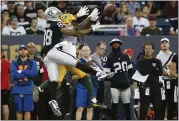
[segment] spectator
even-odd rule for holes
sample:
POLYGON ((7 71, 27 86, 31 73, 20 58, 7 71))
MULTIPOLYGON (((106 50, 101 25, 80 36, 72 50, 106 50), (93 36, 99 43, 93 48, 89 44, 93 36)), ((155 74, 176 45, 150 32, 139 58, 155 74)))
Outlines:
POLYGON ((131 16, 133 17, 135 14, 136 8, 139 8, 140 10, 140 4, 138 2, 130 1, 128 2, 127 3, 128 9, 131 16))
POLYGON ((155 17, 150 17, 149 21, 150 25, 150 26, 143 29, 141 35, 149 36, 152 35, 161 35, 161 31, 160 30, 156 25, 157 24, 156 19, 155 17))
POLYGON ((34 110, 33 97, 32 99, 33 87, 33 76, 34 78, 37 74, 37 66, 35 62, 27 57, 27 49, 25 45, 20 45, 18 49, 19 57, 16 59, 12 61, 11 67, 12 77, 14 82, 14 86, 11 93, 13 95, 16 106, 17 114, 16 112, 17 120, 22 120, 23 118, 23 112, 24 114, 24 120, 29 120, 31 119, 31 115, 30 112, 34 110))
POLYGON ((15 8, 15 2, 13 1, 8 1, 7 3, 9 14, 10 18, 12 15, 16 15, 15 8))
POLYGON ((126 19, 127 29, 127 35, 130 36, 138 36, 137 33, 136 29, 133 27, 133 18, 130 16, 129 15, 126 19))
POLYGON ((147 20, 149 17, 149 6, 148 5, 144 5, 142 11, 142 17, 146 18, 147 20))
POLYGON ((25 1, 25 4, 27 8, 26 7, 25 13, 26 17, 32 18, 37 17, 37 11, 34 7, 33 9, 33 2, 31 1, 25 1))
POLYGON ((34 85, 39 86, 41 83, 43 79, 42 80, 42 75, 40 71, 40 70, 42 67, 42 62, 40 58, 38 56, 37 58, 36 51, 36 45, 32 42, 30 42, 27 44, 28 58, 35 61, 37 66, 38 74, 34 79, 34 85))
POLYGON ((66 13, 68 13, 68 9, 67 8, 68 2, 66 1, 60 1, 57 3, 57 7, 61 12, 66 13))
POLYGON ((164 11, 164 15, 169 19, 172 26, 173 28, 174 26, 174 30, 178 29, 178 2, 176 1, 172 1, 168 2, 165 6, 164 11))
POLYGON ((38 20, 37 22, 37 18, 32 18, 31 21, 31 25, 28 29, 27 27, 26 30, 27 35, 42 35, 45 33, 43 32, 44 31, 38 30, 37 26, 38 20))
MULTIPOLYGON (((93 115, 93 111, 92 104, 90 97, 86 89, 83 85, 83 83, 82 85, 83 81, 78 81, 77 88, 76 106, 77 106, 76 116, 76 120, 81 120, 82 116, 82 115, 84 108, 87 108, 87 112, 86 119, 88 120, 92 120, 93 115)), ((90 48, 86 45, 85 47, 84 45, 81 51, 81 54, 82 58, 80 60, 84 63, 86 63, 92 60, 91 59, 89 56, 90 54, 90 48)), ((91 80, 93 85, 95 97, 97 94, 97 78, 94 77, 93 78, 91 74, 91 80)))
MULTIPOLYGON (((90 57, 99 67, 103 68, 104 64, 105 66, 104 62, 105 64, 107 60, 106 61, 106 57, 104 57, 104 56, 106 49, 106 42, 104 41, 102 41, 98 43, 97 44, 95 53, 90 56, 90 57)), ((107 97, 106 93, 104 93, 107 89, 110 90, 110 86, 109 82, 103 81, 102 80, 99 84, 97 93, 97 98, 101 104, 108 105, 106 102, 108 102, 106 98, 106 100, 104 100, 104 95, 107 99, 107 97)), ((93 111, 95 112, 94 115, 94 120, 98 120, 100 116, 100 110, 96 109, 93 111)))
POLYGON ((148 19, 142 17, 142 14, 141 9, 137 8, 136 7, 135 16, 133 18, 133 27, 139 31, 140 32, 142 32, 142 29, 149 26, 149 23, 148 19))
POLYGON ((10 65, 9 61, 5 59, 5 56, 3 52, 3 48, 1 48, 1 98, 2 112, 3 116, 2 116, 4 120, 9 120, 9 109, 8 104, 9 104, 10 88, 10 65))
MULTIPOLYGON (((43 79, 43 74, 40 70, 42 67, 42 62, 40 58, 36 56, 36 45, 32 42, 30 42, 27 44, 28 58, 35 61, 37 66, 38 74, 38 75, 34 77, 33 82, 34 80, 34 85, 37 86, 38 86, 42 83, 43 79)), ((34 103, 34 104, 35 109, 39 109, 37 108, 41 106, 41 107, 38 111, 36 110, 31 112, 32 118, 32 120, 36 120, 38 118, 35 116, 39 114, 39 118, 40 120, 44 119, 43 116, 43 112, 45 112, 41 110, 43 110, 43 106, 39 105, 42 103, 38 102, 40 103, 34 103)))
POLYGON ((7 3, 7 1, 2 1, 0 5, 0 9, 2 13, 3 10, 8 10, 7 3))
POLYGON ((18 26, 18 23, 17 25, 18 21, 16 16, 11 16, 10 19, 10 25, 4 27, 2 31, 2 35, 25 35, 26 33, 26 32, 23 26, 18 26))
POLYGON ((7 10, 3 10, 1 13, 2 17, 1 20, 2 24, 1 25, 1 30, 5 27, 3 26, 7 26, 8 25, 9 17, 9 11, 7 10))
POLYGON ((98 43, 97 44, 95 53, 90 56, 92 60, 96 63, 102 68, 103 68, 102 59, 103 55, 104 56, 106 49, 106 43, 103 41, 102 41, 98 43))
POLYGON ((18 25, 24 26, 22 27, 26 28, 29 27, 30 23, 30 18, 28 18, 25 14, 24 6, 22 5, 17 5, 17 11, 18 25))
POLYGON ((161 14, 160 8, 159 8, 158 4, 157 4, 152 1, 148 1, 147 4, 149 7, 149 16, 152 17, 159 17, 161 14))
POLYGON ((115 17, 116 21, 115 19, 116 24, 124 24, 127 17, 130 13, 129 12, 128 7, 127 9, 127 4, 122 4, 121 7, 121 9, 119 13, 115 14, 115 17))
POLYGON ((44 11, 43 8, 39 8, 37 11, 37 18, 38 16, 37 20, 38 20, 37 26, 39 30, 44 31, 46 24, 46 20, 44 15, 44 11))

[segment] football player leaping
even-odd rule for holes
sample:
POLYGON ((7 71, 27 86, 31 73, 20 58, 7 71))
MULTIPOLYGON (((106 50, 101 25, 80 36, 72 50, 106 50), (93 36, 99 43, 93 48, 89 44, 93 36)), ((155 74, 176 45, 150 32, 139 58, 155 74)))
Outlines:
MULTIPOLYGON (((51 101, 49 101, 49 104, 52 109, 52 110, 56 116, 61 116, 61 113, 58 104, 55 99, 56 99, 56 90, 58 85, 59 77, 59 65, 64 65, 76 67, 81 70, 88 73, 94 74, 98 77, 100 78, 104 78, 107 76, 104 72, 100 70, 95 68, 91 68, 81 63, 76 57, 75 52, 74 54, 74 49, 76 50, 75 46, 74 45, 73 37, 83 36, 87 34, 93 30, 90 28, 81 30, 80 25, 75 28, 64 25, 62 21, 58 18, 62 15, 61 11, 54 7, 50 7, 45 11, 45 15, 47 20, 47 27, 45 28, 44 43, 43 42, 44 48, 42 48, 46 51, 46 55, 44 58, 44 62, 48 72, 49 80, 50 78, 49 89, 51 97, 51 101), (62 40, 62 36, 66 37, 69 39, 62 41, 62 40), (70 38, 71 39, 73 40, 71 42, 70 38)), ((97 9, 96 9, 87 17, 94 21, 96 21, 99 13, 97 9)), ((93 96, 92 102, 95 103, 97 102, 95 97, 93 96)), ((98 28, 98 25, 97 25, 93 27, 93 29, 98 28)), ((88 85, 92 87, 93 89, 92 85, 88 85)), ((85 11, 83 14, 85 13, 86 15, 85 11)), ((83 16, 82 13, 81 16, 83 16)), ((80 9, 83 10, 85 9, 80 9)))

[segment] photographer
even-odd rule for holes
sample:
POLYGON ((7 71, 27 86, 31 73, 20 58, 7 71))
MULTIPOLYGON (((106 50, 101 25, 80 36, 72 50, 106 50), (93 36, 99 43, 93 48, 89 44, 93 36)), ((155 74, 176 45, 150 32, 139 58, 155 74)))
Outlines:
POLYGON ((132 65, 128 55, 122 53, 121 50, 122 41, 116 38, 109 43, 109 44, 112 49, 112 51, 107 58, 106 67, 107 70, 108 68, 110 72, 114 72, 114 76, 109 80, 111 80, 111 84, 112 102, 112 107, 111 116, 113 120, 117 120, 118 106, 119 97, 120 97, 124 106, 125 114, 126 119, 129 120, 131 119, 130 112, 130 98, 131 94, 130 87, 130 78, 129 76, 132 70, 132 65))
POLYGON ((151 43, 146 43, 143 48, 144 54, 144 55, 139 57, 137 61, 137 68, 140 74, 145 76, 149 74, 149 75, 146 81, 141 85, 139 91, 140 89, 140 118, 138 119, 143 120, 147 119, 146 118, 148 108, 151 102, 153 105, 153 106, 155 114, 155 120, 161 120, 162 118, 161 113, 162 115, 161 108, 161 92, 160 87, 161 89, 161 85, 159 82, 159 76, 161 76, 163 71, 161 61, 153 57, 154 49, 154 45, 151 43))

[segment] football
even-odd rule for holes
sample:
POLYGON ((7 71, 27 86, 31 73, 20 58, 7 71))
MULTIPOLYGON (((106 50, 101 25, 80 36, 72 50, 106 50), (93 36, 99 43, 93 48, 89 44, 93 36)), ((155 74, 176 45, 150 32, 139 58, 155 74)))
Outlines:
POLYGON ((110 16, 115 12, 117 7, 115 6, 117 5, 109 4, 111 3, 107 4, 104 8, 103 14, 106 16, 110 16))

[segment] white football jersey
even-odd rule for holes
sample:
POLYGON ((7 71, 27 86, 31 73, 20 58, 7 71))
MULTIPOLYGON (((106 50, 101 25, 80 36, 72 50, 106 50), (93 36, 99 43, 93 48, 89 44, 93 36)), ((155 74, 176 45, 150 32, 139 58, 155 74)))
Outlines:
POLYGON ((141 32, 142 32, 142 29, 149 26, 149 21, 145 18, 141 17, 139 21, 136 17, 135 15, 133 18, 133 27, 136 28, 141 32))
POLYGON ((10 26, 5 26, 2 31, 2 35, 26 35, 26 32, 23 26, 18 26, 16 27, 18 28, 14 29, 9 25, 10 26))

